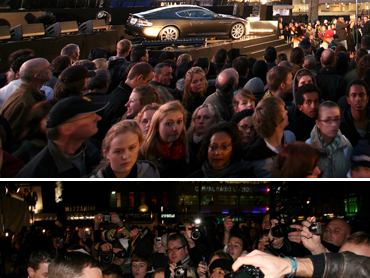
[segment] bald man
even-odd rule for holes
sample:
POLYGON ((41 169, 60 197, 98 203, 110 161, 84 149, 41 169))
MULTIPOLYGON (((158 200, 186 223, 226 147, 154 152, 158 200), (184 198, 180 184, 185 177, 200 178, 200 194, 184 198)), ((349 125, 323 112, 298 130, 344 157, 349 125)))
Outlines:
POLYGON ((296 228, 301 231, 301 239, 304 246, 314 255, 320 254, 329 251, 334 252, 338 252, 347 239, 351 236, 351 227, 345 220, 341 219, 334 219, 329 222, 325 230, 322 235, 322 239, 321 240, 320 235, 316 235, 310 232, 308 228, 310 227, 312 222, 316 222, 316 218, 313 217, 308 219, 302 222, 302 226, 298 225, 292 225, 291 228, 296 228))
POLYGON ((23 130, 25 121, 28 114, 33 105, 41 101, 45 100, 45 93, 40 90, 44 83, 52 79, 52 69, 49 62, 45 59, 41 58, 36 58, 24 62, 21 67, 19 73, 21 81, 20 85, 5 101, 0 111, 0 114, 7 119, 12 129, 15 147, 19 146, 21 134, 23 130))
POLYGON ((215 105, 218 109, 223 120, 228 121, 231 119, 233 111, 232 105, 232 101, 233 93, 236 89, 239 81, 239 76, 236 70, 232 68, 224 69, 217 77, 216 82, 216 92, 212 94, 205 99, 204 103, 211 103, 215 105))
POLYGON ((325 100, 330 100, 336 102, 340 99, 339 98, 345 95, 347 83, 343 77, 338 74, 335 68, 335 55, 333 49, 327 49, 323 51, 320 59, 322 67, 319 72, 315 77, 317 86, 319 87, 322 93, 322 98, 325 100))

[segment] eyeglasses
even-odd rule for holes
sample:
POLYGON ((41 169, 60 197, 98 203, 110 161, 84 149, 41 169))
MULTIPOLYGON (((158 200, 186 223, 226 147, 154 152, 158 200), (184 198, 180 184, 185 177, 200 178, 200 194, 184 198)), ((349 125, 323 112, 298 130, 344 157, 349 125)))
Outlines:
POLYGON ((326 124, 330 124, 329 125, 334 122, 334 123, 339 124, 341 121, 341 119, 329 119, 325 120, 317 120, 326 124))
POLYGON ((254 127, 253 126, 243 125, 241 125, 237 126, 243 130, 246 130, 251 129, 249 130, 254 130, 254 127))
POLYGON ((226 151, 230 149, 233 146, 231 145, 223 145, 221 146, 209 146, 208 150, 214 152, 218 151, 218 150, 222 151, 226 151))
POLYGON ((171 249, 167 249, 166 251, 167 255, 169 253, 175 252, 176 253, 180 250, 186 246, 184 244, 183 246, 176 248, 171 249))

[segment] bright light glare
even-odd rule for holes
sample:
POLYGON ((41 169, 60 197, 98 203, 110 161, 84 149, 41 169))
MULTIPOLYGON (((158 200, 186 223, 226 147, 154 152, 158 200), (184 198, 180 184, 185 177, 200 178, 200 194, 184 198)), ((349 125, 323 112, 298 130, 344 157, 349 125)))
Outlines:
POLYGON ((201 222, 201 220, 199 219, 195 219, 195 224, 200 224, 201 222))

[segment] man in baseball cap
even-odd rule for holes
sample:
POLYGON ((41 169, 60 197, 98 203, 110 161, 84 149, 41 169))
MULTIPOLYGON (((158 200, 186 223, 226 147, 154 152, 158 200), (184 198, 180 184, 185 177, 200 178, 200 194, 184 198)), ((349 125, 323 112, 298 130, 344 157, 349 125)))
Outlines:
POLYGON ((92 143, 93 142, 88 139, 98 131, 97 123, 102 118, 95 113, 106 107, 107 103, 96 103, 87 98, 79 96, 71 96, 60 100, 51 110, 46 125, 47 131, 48 145, 18 173, 17 177, 22 178, 66 178, 83 177, 89 174, 100 161, 100 147, 92 143))

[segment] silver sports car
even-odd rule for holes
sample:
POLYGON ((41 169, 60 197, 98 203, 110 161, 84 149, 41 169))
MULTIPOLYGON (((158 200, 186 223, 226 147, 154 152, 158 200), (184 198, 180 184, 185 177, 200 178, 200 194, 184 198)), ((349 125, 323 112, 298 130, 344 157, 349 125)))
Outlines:
POLYGON ((246 20, 233 16, 221 14, 217 14, 205 8, 194 5, 178 5, 176 6, 168 6, 154 9, 130 15, 125 26, 125 32, 130 35, 143 37, 149 39, 174 40, 182 38, 197 37, 214 37, 227 36, 233 39, 241 39, 246 33, 246 27, 248 23, 246 20))

